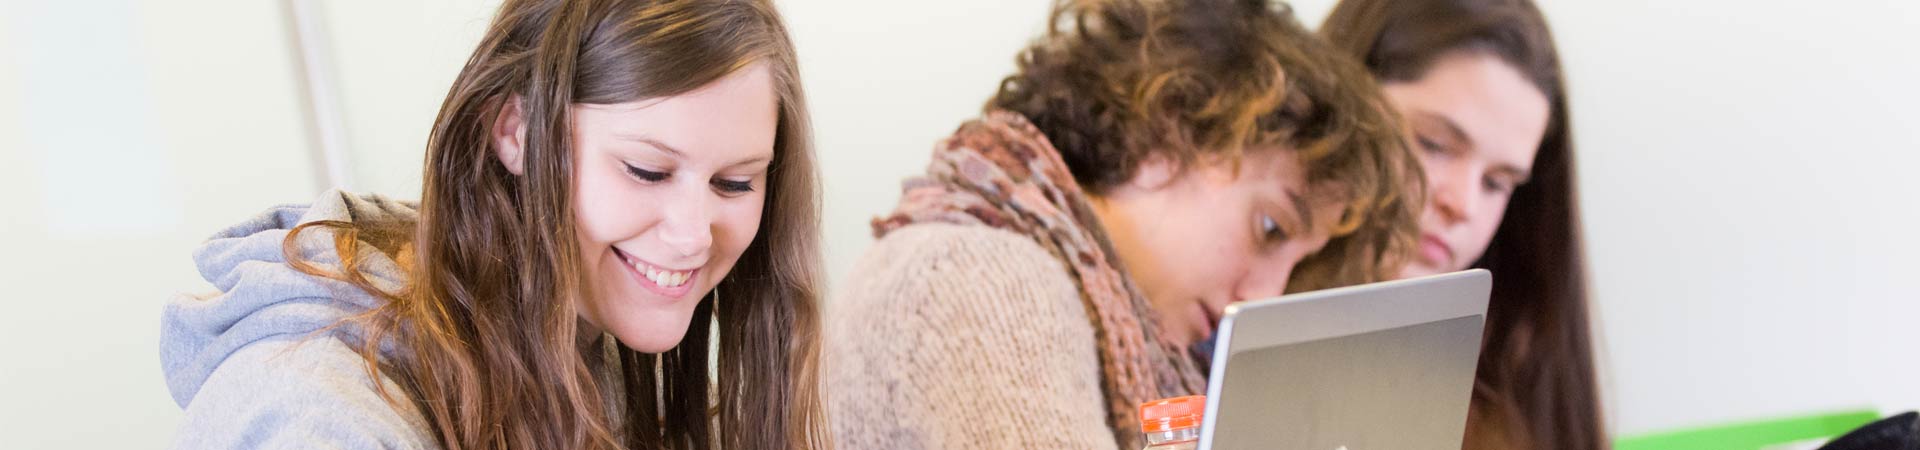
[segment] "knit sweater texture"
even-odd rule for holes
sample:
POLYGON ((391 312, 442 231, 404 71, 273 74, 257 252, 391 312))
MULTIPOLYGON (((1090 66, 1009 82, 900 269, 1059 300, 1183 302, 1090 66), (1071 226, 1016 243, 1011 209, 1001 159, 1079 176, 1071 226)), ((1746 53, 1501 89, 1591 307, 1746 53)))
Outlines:
POLYGON ((1029 237, 985 226, 925 223, 900 228, 877 241, 858 264, 829 307, 823 360, 829 410, 837 444, 844 449, 1118 449, 1108 424, 1093 326, 1068 269, 1029 237))

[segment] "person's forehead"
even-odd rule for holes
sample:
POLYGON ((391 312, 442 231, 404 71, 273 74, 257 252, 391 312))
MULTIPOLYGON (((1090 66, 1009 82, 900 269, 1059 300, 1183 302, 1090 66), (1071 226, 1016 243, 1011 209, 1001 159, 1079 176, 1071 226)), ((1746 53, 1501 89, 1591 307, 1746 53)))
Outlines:
POLYGON ((1271 146, 1250 150, 1242 159, 1242 172, 1250 188, 1263 190, 1286 204, 1304 219, 1314 222, 1309 225, 1317 229, 1333 227, 1337 223, 1351 196, 1346 184, 1336 180, 1325 180, 1309 183, 1310 174, 1299 152, 1287 147, 1271 146))
POLYGON ((1547 124, 1550 107, 1549 100, 1516 69, 1491 55, 1463 54, 1439 59, 1424 77, 1416 81, 1390 84, 1384 88, 1391 99, 1397 103, 1404 116, 1416 126, 1435 127, 1441 130, 1458 129, 1475 149, 1518 158, 1532 154, 1547 124))
POLYGON ((696 90, 676 96, 638 100, 625 103, 605 105, 579 105, 575 108, 576 132, 594 142, 641 142, 682 157, 718 156, 723 159, 760 157, 772 151, 771 144, 775 137, 772 125, 777 119, 777 101, 762 69, 751 67, 696 90), (742 127, 757 119, 770 126, 762 127, 742 127))

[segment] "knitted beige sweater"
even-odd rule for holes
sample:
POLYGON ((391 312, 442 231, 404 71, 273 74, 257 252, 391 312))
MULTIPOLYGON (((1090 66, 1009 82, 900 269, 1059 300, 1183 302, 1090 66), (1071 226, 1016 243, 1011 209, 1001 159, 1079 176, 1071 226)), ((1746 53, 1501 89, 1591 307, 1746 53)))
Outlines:
POLYGON ((1094 329, 1068 269, 1029 237, 983 226, 922 223, 895 230, 873 244, 827 307, 823 360, 829 413, 838 446, 844 449, 1116 449, 1115 437, 1107 422, 1094 329))

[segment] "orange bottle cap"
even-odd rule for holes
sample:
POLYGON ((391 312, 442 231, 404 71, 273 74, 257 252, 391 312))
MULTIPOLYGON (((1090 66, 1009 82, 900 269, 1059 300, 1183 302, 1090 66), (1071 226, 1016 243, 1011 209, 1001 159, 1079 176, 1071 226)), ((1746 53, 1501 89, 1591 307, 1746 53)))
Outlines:
POLYGON ((1143 432, 1150 433, 1163 432, 1200 427, 1204 414, 1206 397, 1202 395, 1196 395, 1158 400, 1140 404, 1140 414, 1143 432))

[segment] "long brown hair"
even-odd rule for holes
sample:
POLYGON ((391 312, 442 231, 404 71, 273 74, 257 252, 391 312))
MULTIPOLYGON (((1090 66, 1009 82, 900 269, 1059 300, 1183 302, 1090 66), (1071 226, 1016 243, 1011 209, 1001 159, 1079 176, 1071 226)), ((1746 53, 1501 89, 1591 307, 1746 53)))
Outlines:
POLYGON ((1315 289, 1379 281, 1396 276, 1418 237, 1417 218, 1425 184, 1418 163, 1400 135, 1395 114, 1364 69, 1305 30, 1285 4, 1264 0, 1088 1, 1064 0, 1055 3, 1050 30, 1020 54, 1017 72, 1005 78, 986 108, 1016 111, 1031 120, 1058 150, 1078 183, 1089 192, 1100 195, 1131 178, 1143 160, 1165 156, 1184 166, 1202 158, 1219 157, 1234 162, 1253 147, 1279 146, 1299 154, 1311 188, 1343 205, 1344 214, 1324 249, 1295 266, 1289 288, 1315 289))
POLYGON ((1468 444, 1503 442, 1516 448, 1595 449, 1606 447, 1592 357, 1587 284, 1577 202, 1572 138, 1566 90, 1560 60, 1544 17, 1531 0, 1342 0, 1321 26, 1320 33, 1335 45, 1360 59, 1382 83, 1411 82, 1422 78, 1435 60, 1454 51, 1483 52, 1497 57, 1516 69, 1550 100, 1550 117, 1528 183, 1515 188, 1503 219, 1483 257, 1472 266, 1489 269, 1495 276, 1473 405, 1475 419, 1468 430, 1468 444))
POLYGON ((819 201, 809 122, 792 44, 776 9, 767 0, 506 0, 446 97, 429 138, 419 222, 413 229, 381 230, 331 223, 344 270, 326 275, 308 263, 296 265, 309 273, 343 278, 387 301, 352 323, 368 330, 363 353, 372 375, 388 375, 404 388, 404 398, 388 397, 398 408, 418 408, 441 445, 450 449, 827 448, 817 381, 819 264, 819 201), (655 356, 620 347, 610 361, 596 338, 579 336, 577 302, 586 291, 572 210, 571 105, 620 103, 683 94, 757 62, 767 64, 781 106, 760 232, 717 288, 725 304, 702 300, 677 348, 655 356), (488 133, 503 104, 518 98, 527 123, 523 176, 512 175, 495 159, 488 133), (401 293, 376 290, 355 266, 362 244, 399 254, 411 277, 401 293), (710 322, 719 324, 716 370, 709 379, 710 322), (382 343, 398 344, 401 357, 375 358, 382 343))

